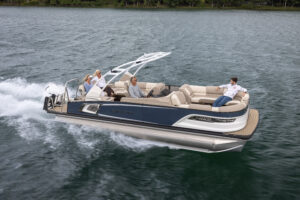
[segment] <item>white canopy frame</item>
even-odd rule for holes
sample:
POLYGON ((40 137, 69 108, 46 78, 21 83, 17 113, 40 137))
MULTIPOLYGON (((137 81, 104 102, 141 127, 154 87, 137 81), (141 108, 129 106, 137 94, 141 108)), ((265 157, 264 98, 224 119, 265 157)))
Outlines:
POLYGON ((94 85, 86 96, 86 100, 95 100, 100 98, 103 93, 103 91, 107 85, 108 85, 113 81, 119 76, 125 73, 134 68, 136 68, 135 72, 133 73, 134 77, 142 68, 146 66, 147 63, 154 61, 169 55, 172 53, 170 52, 155 52, 151 53, 147 53, 133 61, 128 62, 124 64, 118 66, 109 71, 103 75, 103 79, 109 76, 113 76, 106 83, 106 84, 101 90, 97 85, 99 79, 95 85, 94 85))

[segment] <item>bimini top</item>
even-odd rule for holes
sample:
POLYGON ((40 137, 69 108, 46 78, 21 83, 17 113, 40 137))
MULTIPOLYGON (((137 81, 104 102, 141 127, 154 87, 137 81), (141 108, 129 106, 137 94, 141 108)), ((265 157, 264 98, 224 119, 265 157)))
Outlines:
MULTIPOLYGON (((146 66, 147 63, 154 61, 169 55, 172 53, 170 52, 154 52, 152 53, 147 53, 133 61, 128 62, 118 66, 107 72, 103 75, 104 78, 111 77, 108 81, 107 81, 105 86, 109 84, 121 75, 131 70, 135 69, 134 74, 133 72, 134 77, 139 71, 141 69, 146 66)), ((98 85, 96 84, 95 84, 86 95, 86 100, 96 100, 100 98, 103 93, 104 87, 101 89, 95 85, 98 85)))

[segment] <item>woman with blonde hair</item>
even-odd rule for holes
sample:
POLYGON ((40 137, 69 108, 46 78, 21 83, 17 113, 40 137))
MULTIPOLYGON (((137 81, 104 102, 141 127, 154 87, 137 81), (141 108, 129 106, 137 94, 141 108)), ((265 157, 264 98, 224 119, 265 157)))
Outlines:
POLYGON ((112 88, 110 86, 106 86, 106 82, 104 78, 104 77, 101 76, 101 72, 100 70, 96 70, 94 74, 94 78, 92 79, 92 83, 97 85, 99 88, 103 89, 103 87, 105 87, 104 91, 109 95, 107 96, 114 96, 114 92, 112 88))
POLYGON ((83 83, 86 93, 90 92, 88 91, 93 87, 93 83, 92 85, 91 81, 93 77, 94 76, 92 76, 88 74, 87 74, 84 79, 84 85, 83 83))

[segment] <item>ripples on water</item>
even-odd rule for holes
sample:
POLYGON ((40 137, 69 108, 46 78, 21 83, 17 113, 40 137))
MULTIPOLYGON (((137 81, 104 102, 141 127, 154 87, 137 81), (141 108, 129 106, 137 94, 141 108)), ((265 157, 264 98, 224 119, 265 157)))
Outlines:
POLYGON ((299 121, 300 49, 300 12, 215 11, 154 11, 90 9, 40 8, 6 8, 0 8, 0 124, 1 128, 0 143, 0 199, 176 199, 299 199, 300 177, 299 121), (216 85, 227 81, 230 76, 236 75, 241 79, 240 84, 250 90, 252 107, 259 108, 261 115, 261 121, 256 133, 241 153, 208 154, 172 149, 163 144, 130 138, 117 133, 80 126, 54 122, 53 117, 42 112, 42 104, 45 93, 44 89, 49 84, 58 91, 62 90, 65 81, 74 77, 82 77, 100 67, 104 71, 112 67, 138 57, 143 53, 154 51, 172 51, 172 55, 150 65, 156 68, 147 68, 140 73, 139 80, 160 81, 179 85, 185 83, 204 85, 216 85))

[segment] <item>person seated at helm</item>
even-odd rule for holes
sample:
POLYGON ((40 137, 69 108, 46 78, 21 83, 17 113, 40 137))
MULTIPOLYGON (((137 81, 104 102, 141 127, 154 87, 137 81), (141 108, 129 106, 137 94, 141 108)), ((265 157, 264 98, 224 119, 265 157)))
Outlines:
POLYGON ((242 91, 244 97, 247 92, 247 89, 240 87, 242 86, 237 85, 238 78, 236 77, 231 78, 231 79, 229 84, 221 85, 216 89, 219 90, 221 88, 227 88, 227 91, 223 94, 225 95, 221 96, 218 98, 216 100, 213 104, 212 106, 215 107, 220 107, 224 105, 228 102, 232 100, 236 95, 239 91, 242 91))
POLYGON ((130 79, 129 91, 129 95, 134 98, 139 98, 146 97, 146 96, 142 91, 137 84, 137 78, 134 76, 133 75, 130 79))
POLYGON ((106 88, 102 91, 105 91, 108 95, 109 96, 114 96, 114 92, 112 88, 110 86, 106 86, 106 82, 104 78, 104 77, 101 76, 101 72, 100 70, 96 70, 94 74, 94 78, 92 79, 92 83, 95 84, 102 89, 103 89, 104 86, 106 88))
POLYGON ((84 85, 83 83, 86 93, 88 93, 90 89, 91 89, 93 85, 91 81, 93 77, 94 76, 92 76, 88 74, 88 75, 85 76, 84 81, 84 85))

